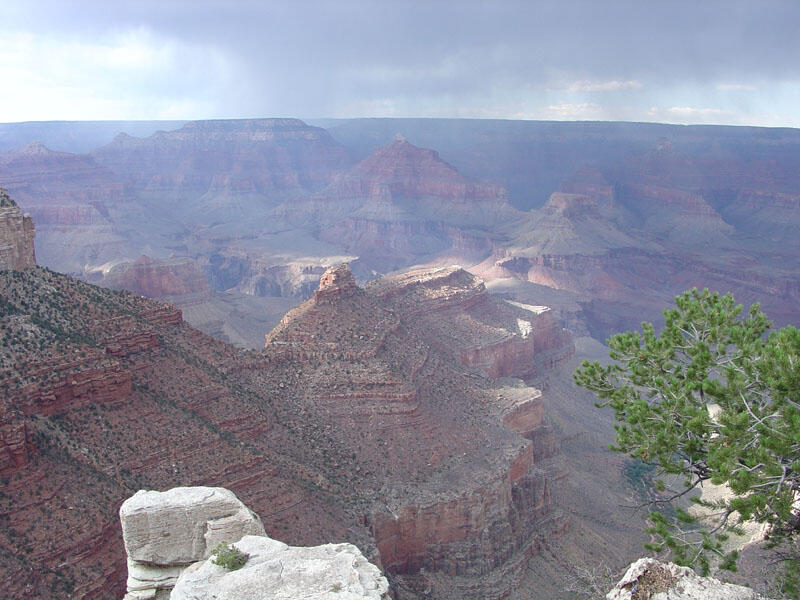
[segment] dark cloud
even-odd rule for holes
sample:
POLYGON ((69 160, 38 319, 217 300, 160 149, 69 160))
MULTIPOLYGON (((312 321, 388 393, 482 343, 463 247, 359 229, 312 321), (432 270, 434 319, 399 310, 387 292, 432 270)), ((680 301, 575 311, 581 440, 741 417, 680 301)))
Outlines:
POLYGON ((652 101, 653 91, 680 86, 746 85, 800 80, 800 39, 796 34, 800 5, 796 0, 654 1, 395 1, 197 1, 189 2, 142 0, 133 2, 55 1, 26 2, 7 0, 1 14, 6 30, 17 28, 58 36, 75 36, 92 39, 133 28, 146 28, 162 38, 215 48, 230 59, 225 83, 232 86, 228 100, 232 113, 335 114, 343 106, 385 101, 423 107, 489 102, 569 102, 571 98, 559 96, 557 90, 566 88, 576 102, 595 101, 594 97, 575 98, 577 81, 596 82, 596 87, 584 86, 585 95, 607 92, 601 83, 639 81, 642 100, 652 101))

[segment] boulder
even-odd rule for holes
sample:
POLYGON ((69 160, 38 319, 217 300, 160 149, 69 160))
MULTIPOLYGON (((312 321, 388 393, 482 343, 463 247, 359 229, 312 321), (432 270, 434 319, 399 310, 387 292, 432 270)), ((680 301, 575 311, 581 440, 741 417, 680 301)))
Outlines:
POLYGON ((141 490, 122 504, 120 512, 124 543, 128 559, 127 599, 165 598, 182 570, 191 563, 207 558, 218 544, 234 542, 249 534, 266 535, 263 526, 258 516, 253 513, 229 490, 222 488, 200 487, 179 487, 163 492, 141 490))
POLYGON ((349 543, 329 544, 313 547, 293 547, 264 536, 246 536, 232 545, 249 556, 244 566, 236 570, 230 570, 215 564, 213 558, 193 564, 181 574, 170 596, 170 600, 286 600, 300 598, 311 600, 390 600, 388 582, 377 567, 366 560, 358 548, 349 543))
POLYGON ((664 563, 652 558, 642 558, 633 562, 619 583, 605 596, 609 600, 768 600, 746 587, 722 582, 716 579, 697 575, 691 568, 678 566, 673 563, 664 563))

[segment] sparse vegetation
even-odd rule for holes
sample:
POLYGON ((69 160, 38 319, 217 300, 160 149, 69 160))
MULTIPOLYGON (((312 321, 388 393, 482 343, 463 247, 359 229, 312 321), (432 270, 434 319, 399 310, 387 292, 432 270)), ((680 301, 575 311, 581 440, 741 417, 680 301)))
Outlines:
POLYGON ((222 542, 212 551, 213 563, 222 567, 229 571, 237 570, 244 566, 249 558, 248 554, 243 552, 234 546, 222 542))

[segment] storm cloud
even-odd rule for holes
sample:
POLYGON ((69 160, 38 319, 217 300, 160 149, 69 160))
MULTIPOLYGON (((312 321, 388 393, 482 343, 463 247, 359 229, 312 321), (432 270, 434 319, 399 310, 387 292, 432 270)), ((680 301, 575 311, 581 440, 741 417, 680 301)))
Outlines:
POLYGON ((793 1, 529 1, 525 2, 411 1, 159 1, 118 2, 5 0, 0 10, 0 74, 6 91, 0 99, 0 121, 61 119, 192 118, 272 116, 326 117, 411 116, 665 121, 800 126, 800 41, 795 33, 800 19, 800 3, 793 1))

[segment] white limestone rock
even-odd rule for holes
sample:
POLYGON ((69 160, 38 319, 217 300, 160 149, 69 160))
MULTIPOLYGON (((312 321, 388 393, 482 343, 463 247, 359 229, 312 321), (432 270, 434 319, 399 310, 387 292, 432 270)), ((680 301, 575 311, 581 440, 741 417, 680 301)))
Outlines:
POLYGON ((302 598, 309 600, 390 600, 388 583, 376 566, 368 562, 357 548, 350 544, 330 544, 313 547, 292 547, 267 537, 247 536, 233 545, 250 556, 242 568, 231 571, 214 564, 212 559, 194 564, 181 573, 169 600, 283 600, 302 598))
POLYGON ((725 583, 713 578, 699 576, 692 569, 669 563, 664 563, 652 558, 643 558, 632 563, 625 575, 606 596, 607 600, 631 600, 635 598, 647 598, 651 600, 768 600, 746 587, 725 583))
POLYGON ((259 517, 253 513, 229 490, 222 488, 200 487, 179 487, 163 492, 141 490, 122 504, 120 512, 124 543, 128 558, 127 599, 165 598, 181 571, 190 564, 208 557, 219 542, 232 543, 249 534, 266 535, 259 517))

